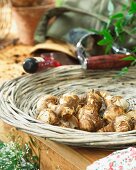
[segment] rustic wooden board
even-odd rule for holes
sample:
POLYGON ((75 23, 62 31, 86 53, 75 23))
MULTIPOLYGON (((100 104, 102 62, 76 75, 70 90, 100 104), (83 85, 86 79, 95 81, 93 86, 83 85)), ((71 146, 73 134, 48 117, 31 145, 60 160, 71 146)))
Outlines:
POLYGON ((40 158, 40 170, 85 170, 87 166, 95 161, 108 155, 113 151, 104 151, 96 149, 84 148, 71 147, 61 144, 45 139, 38 137, 32 137, 32 136, 18 130, 16 128, 9 125, 0 120, 0 140, 4 142, 7 142, 11 140, 11 136, 14 136, 14 140, 17 141, 20 136, 22 140, 22 144, 24 143, 28 143, 29 141, 30 146, 35 154, 40 158), (30 142, 33 140, 35 142, 30 142))

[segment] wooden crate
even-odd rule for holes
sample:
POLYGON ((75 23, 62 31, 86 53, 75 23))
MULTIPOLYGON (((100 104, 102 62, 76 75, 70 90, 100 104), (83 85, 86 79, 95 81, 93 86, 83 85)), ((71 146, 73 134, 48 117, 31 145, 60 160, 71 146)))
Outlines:
POLYGON ((30 146, 35 154, 39 157, 40 161, 40 170, 85 170, 87 166, 95 161, 108 155, 113 151, 110 151, 102 150, 87 148, 71 147, 45 139, 39 137, 35 137, 27 134, 16 129, 16 128, 9 125, 0 120, 0 140, 4 142, 8 142, 10 139, 10 135, 14 136, 14 140, 17 140, 18 137, 21 137, 23 141, 21 142, 26 143, 30 142, 30 146))

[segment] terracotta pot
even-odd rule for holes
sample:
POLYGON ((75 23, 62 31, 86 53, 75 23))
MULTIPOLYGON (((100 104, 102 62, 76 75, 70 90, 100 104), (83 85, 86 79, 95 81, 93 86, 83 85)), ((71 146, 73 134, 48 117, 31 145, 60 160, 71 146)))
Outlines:
POLYGON ((12 6, 17 7, 28 7, 37 6, 48 5, 56 2, 54 1, 56 0, 11 0, 12 6))
POLYGON ((48 10, 53 7, 54 7, 54 3, 51 3, 53 4, 43 6, 31 7, 21 7, 13 8, 13 17, 15 20, 17 28, 18 36, 20 40, 21 43, 30 45, 34 44, 34 33, 39 21, 40 21, 42 15, 48 10))

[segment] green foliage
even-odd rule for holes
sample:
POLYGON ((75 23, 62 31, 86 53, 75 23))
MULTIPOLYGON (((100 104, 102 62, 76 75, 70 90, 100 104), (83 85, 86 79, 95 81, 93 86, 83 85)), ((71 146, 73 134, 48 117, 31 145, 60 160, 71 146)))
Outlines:
MULTIPOLYGON (((105 27, 104 27, 102 31, 97 32, 97 34, 101 35, 103 38, 98 43, 98 45, 105 46, 106 46, 105 54, 106 53, 110 53, 111 51, 111 47, 114 45, 112 44, 117 44, 120 46, 125 46, 125 42, 126 43, 130 40, 132 40, 136 42, 136 2, 135 0, 127 1, 126 0, 127 4, 122 4, 122 10, 116 13, 113 13, 113 12, 115 8, 112 2, 112 0, 110 0, 108 6, 109 16, 109 20, 105 27), (130 1, 130 5, 129 3, 130 1)), ((134 46, 129 49, 132 53, 133 56, 129 56, 125 58, 123 59, 127 61, 132 61, 131 65, 132 65, 136 64, 136 46, 134 46)), ((127 73, 128 72, 128 68, 126 66, 125 68, 121 68, 123 69, 118 73, 118 76, 121 76, 127 73)))
POLYGON ((100 32, 98 33, 104 37, 104 38, 98 42, 98 45, 105 45, 106 47, 106 53, 108 53, 112 46, 113 42, 113 38, 110 32, 110 30, 106 29, 105 29, 100 32))
POLYGON ((111 48, 114 43, 122 44, 120 45, 124 44, 123 43, 128 41, 128 35, 130 39, 131 38, 132 38, 136 39, 136 19, 135 21, 136 15, 136 2, 133 0, 132 0, 130 5, 129 7, 129 3, 127 7, 126 5, 123 6, 121 11, 113 14, 114 7, 112 3, 112 1, 110 1, 108 7, 110 12, 111 9, 112 13, 111 11, 109 18, 109 21, 105 27, 104 27, 102 31, 99 32, 99 34, 103 36, 103 39, 99 42, 97 43, 100 45, 104 45, 108 46, 106 50, 106 52, 110 52, 110 46, 111 48))
POLYGON ((129 14, 136 14, 136 2, 134 1, 132 1, 131 4, 129 11, 129 14))
POLYGON ((121 60, 130 61, 134 61, 135 59, 136 58, 132 56, 128 56, 124 58, 121 60))
POLYGON ((19 144, 12 142, 8 143, 8 144, 0 142, 0 170, 38 170, 38 159, 37 157, 32 155, 32 150, 29 148, 27 144, 26 143, 23 149, 19 144))
POLYGON ((114 78, 115 78, 125 75, 128 71, 128 67, 125 67, 123 68, 118 72, 114 78))

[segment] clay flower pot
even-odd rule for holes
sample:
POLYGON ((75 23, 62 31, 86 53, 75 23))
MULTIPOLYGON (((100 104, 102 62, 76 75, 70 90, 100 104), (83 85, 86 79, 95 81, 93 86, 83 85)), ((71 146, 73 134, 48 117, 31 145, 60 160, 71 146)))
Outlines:
POLYGON ((17 28, 18 36, 20 40, 21 43, 25 44, 30 45, 34 44, 34 33, 39 21, 40 21, 42 15, 48 10, 53 7, 54 7, 54 3, 51 4, 43 6, 26 7, 13 7, 13 19, 15 20, 17 28))

